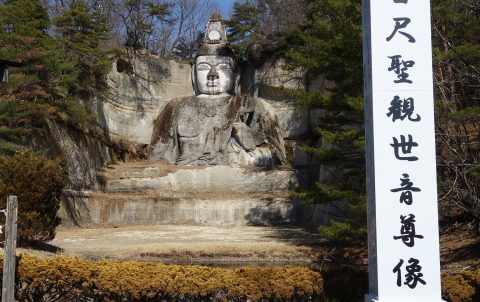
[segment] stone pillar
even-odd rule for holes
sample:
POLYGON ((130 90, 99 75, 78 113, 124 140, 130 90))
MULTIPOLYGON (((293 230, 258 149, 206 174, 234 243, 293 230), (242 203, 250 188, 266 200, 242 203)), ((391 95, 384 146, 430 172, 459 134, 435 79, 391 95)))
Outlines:
POLYGON ((433 96, 430 24, 430 1, 396 0, 363 0, 363 7, 365 100, 368 214, 369 244, 369 292, 364 301, 390 302, 395 301, 422 302, 441 301, 436 176, 433 96))

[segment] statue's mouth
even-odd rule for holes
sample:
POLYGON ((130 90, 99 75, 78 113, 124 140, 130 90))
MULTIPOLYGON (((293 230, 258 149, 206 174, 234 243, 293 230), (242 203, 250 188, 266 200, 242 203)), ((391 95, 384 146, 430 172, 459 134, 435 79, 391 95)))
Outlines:
POLYGON ((216 87, 219 85, 213 82, 207 82, 206 86, 209 87, 216 87))

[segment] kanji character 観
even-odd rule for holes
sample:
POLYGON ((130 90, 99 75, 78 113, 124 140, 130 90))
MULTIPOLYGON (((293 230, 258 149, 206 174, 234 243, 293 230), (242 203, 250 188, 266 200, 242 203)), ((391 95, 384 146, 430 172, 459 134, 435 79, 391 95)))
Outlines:
POLYGON ((392 117, 392 121, 400 120, 403 121, 407 116, 410 121, 417 122, 421 120, 421 117, 416 113, 416 117, 412 117, 414 113, 414 99, 410 97, 402 100, 397 94, 389 105, 392 105, 388 108, 389 112, 387 114, 388 117, 392 117))

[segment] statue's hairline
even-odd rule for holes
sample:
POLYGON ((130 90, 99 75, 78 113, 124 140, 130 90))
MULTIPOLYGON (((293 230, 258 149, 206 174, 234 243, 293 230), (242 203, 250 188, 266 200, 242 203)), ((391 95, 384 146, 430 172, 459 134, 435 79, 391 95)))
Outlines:
POLYGON ((232 61, 233 65, 236 65, 235 58, 234 58, 230 56, 213 55, 202 55, 195 58, 195 64, 197 64, 197 62, 198 58, 205 57, 213 57, 230 58, 232 61))

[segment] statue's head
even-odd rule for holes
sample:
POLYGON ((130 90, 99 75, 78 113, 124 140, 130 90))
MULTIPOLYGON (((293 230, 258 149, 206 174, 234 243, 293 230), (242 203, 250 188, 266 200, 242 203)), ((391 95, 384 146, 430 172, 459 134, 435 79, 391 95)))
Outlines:
POLYGON ((233 93, 236 75, 235 62, 235 57, 233 51, 229 46, 226 39, 226 30, 220 15, 215 12, 207 23, 204 42, 197 52, 194 69, 192 71, 192 78, 196 94, 211 95, 217 95, 226 93, 231 94, 233 93))

